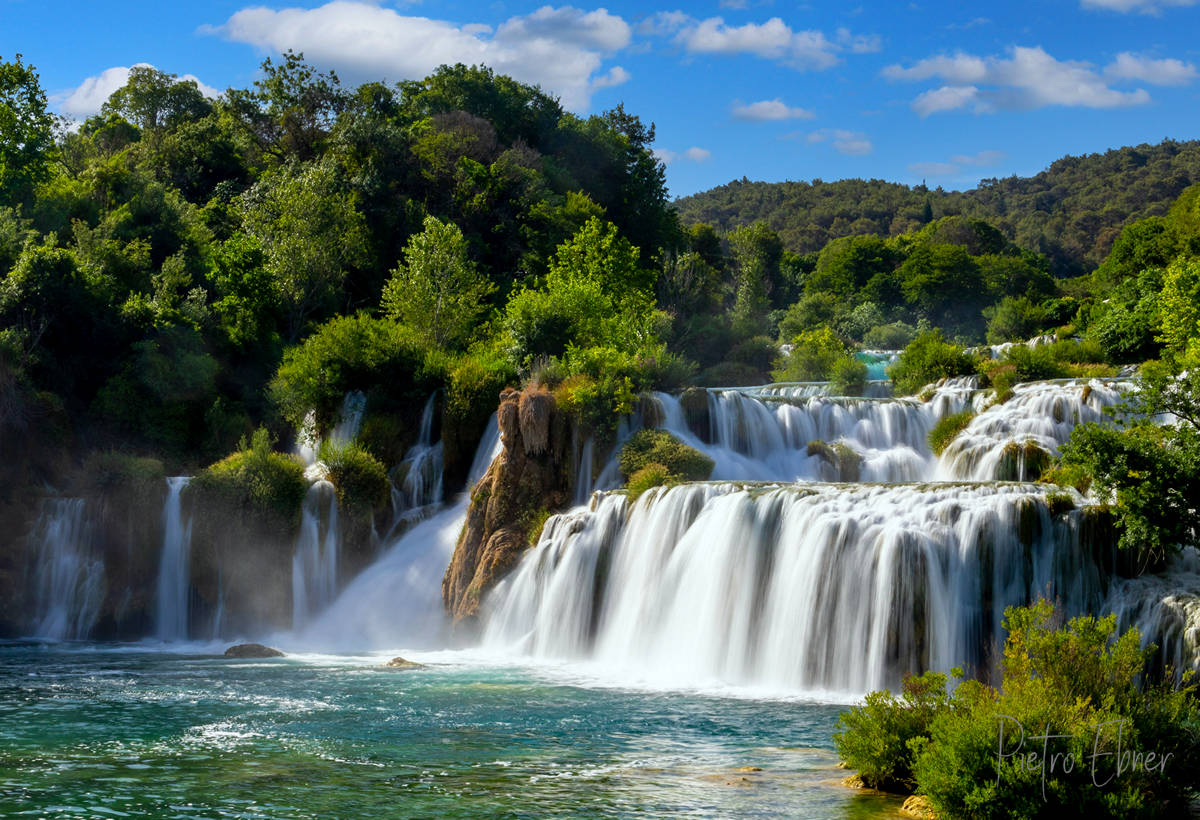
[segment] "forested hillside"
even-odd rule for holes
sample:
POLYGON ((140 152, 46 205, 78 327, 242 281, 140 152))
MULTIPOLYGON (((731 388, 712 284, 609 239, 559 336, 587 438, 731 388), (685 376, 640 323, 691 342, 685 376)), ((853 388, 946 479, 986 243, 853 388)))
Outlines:
POLYGON ((1001 229, 1015 244, 1047 255, 1056 274, 1069 277, 1090 271, 1104 260, 1122 226, 1149 216, 1163 215, 1183 190, 1200 179, 1200 142, 1165 140, 1159 144, 1119 148, 1102 154, 1060 158, 1036 176, 984 179, 976 189, 961 193, 875 180, 857 180, 768 183, 742 180, 682 199, 676 203, 683 224, 707 223, 723 230, 761 221, 780 235, 788 249, 800 254, 821 250, 831 239, 868 233, 886 237, 909 232, 938 217, 961 214, 987 220, 1001 229))

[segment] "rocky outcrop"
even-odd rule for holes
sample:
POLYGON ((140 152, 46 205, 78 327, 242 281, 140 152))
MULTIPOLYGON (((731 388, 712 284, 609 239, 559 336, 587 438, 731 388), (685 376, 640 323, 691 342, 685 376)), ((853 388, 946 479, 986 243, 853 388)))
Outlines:
POLYGON ((397 656, 388 661, 384 666, 385 668, 401 670, 426 669, 425 665, 397 656))
POLYGON ((460 634, 473 631, 481 600, 488 590, 515 565, 518 559, 533 542, 547 511, 558 509, 569 501, 572 475, 568 416, 557 408, 553 395, 543 388, 527 387, 522 393, 510 388, 501 393, 498 419, 504 450, 473 489, 465 524, 442 584, 443 601, 460 634))
POLYGON ((253 659, 285 657, 284 653, 276 649, 257 643, 249 643, 230 646, 223 655, 228 658, 243 659, 253 659))

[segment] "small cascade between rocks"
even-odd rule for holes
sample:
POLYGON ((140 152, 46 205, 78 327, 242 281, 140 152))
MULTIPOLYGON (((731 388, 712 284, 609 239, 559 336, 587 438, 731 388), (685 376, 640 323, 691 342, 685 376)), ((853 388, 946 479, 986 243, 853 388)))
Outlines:
POLYGON ((76 498, 52 498, 44 501, 41 513, 30 534, 29 544, 34 556, 33 567, 33 606, 31 624, 31 636, 59 640, 83 640, 89 636, 98 619, 105 591, 105 566, 102 558, 95 555, 92 548, 92 523, 88 518, 85 500, 76 498))
MULTIPOLYGON (((502 450, 499 428, 493 416, 474 455, 466 490, 453 505, 426 516, 387 543, 380 557, 351 581, 332 604, 309 625, 294 636, 300 642, 318 647, 336 646, 343 650, 394 647, 424 648, 439 645, 448 625, 441 598, 441 582, 463 527, 472 489, 502 450)), ((440 441, 428 449, 436 449, 440 460, 441 446, 440 441)))
POLYGON ((443 442, 433 440, 436 403, 435 393, 429 397, 422 412, 418 440, 408 451, 401 463, 391 471, 393 521, 384 540, 396 533, 397 528, 416 523, 441 508, 443 500, 443 442))
POLYGON ((155 637, 165 641, 187 640, 189 622, 191 522, 183 520, 181 495, 191 478, 184 476, 167 478, 168 492, 163 511, 163 542, 156 588, 155 621, 155 637))

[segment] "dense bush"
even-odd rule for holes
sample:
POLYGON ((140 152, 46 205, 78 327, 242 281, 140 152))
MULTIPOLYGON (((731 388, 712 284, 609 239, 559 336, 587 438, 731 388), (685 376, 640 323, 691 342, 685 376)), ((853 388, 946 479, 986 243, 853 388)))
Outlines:
POLYGON ((868 368, 866 363, 854 356, 847 356, 836 361, 830 374, 830 390, 834 395, 847 396, 862 396, 865 391, 868 373, 868 368))
POLYGON ((898 350, 903 348, 913 341, 917 334, 916 328, 903 322, 894 322, 871 328, 863 337, 863 343, 866 348, 877 350, 898 350))
POLYGON ((1043 601, 1028 607, 1008 609, 1001 684, 998 690, 974 681, 962 681, 948 697, 942 676, 928 675, 907 682, 902 697, 877 692, 842 716, 835 742, 844 760, 860 770, 866 784, 911 790, 924 794, 940 817, 996 818, 1157 816, 1165 810, 1180 810, 1200 784, 1200 711, 1193 682, 1178 690, 1141 683, 1154 648, 1142 649, 1136 629, 1117 635, 1116 618, 1077 617, 1066 624, 1050 603, 1043 601))
POLYGON ((715 463, 702 453, 682 442, 667 431, 655 429, 647 429, 636 432, 622 448, 618 460, 620 471, 627 480, 648 465, 655 464, 663 466, 673 478, 683 481, 705 481, 711 474, 715 463))
POLYGON ((914 394, 923 387, 945 378, 972 375, 976 369, 975 360, 960 347, 945 341, 940 330, 932 330, 917 337, 904 350, 896 363, 888 371, 898 394, 914 394))
POLYGON ((346 393, 354 390, 382 392, 395 401, 415 406, 426 399, 437 383, 436 375, 426 372, 426 354, 402 326, 390 320, 375 319, 363 314, 334 318, 322 326, 299 346, 289 349, 270 385, 271 395, 284 417, 298 428, 310 410, 315 411, 318 425, 323 429, 334 421, 346 393))
POLYGON ((273 451, 271 438, 265 429, 260 428, 254 434, 248 448, 243 441, 243 448, 201 471, 194 477, 192 485, 198 491, 252 512, 274 514, 289 522, 298 516, 307 488, 303 468, 296 458, 273 451))
POLYGON ((994 344, 1019 341, 1034 337, 1043 330, 1048 320, 1048 313, 1041 305, 1024 296, 1010 297, 1005 298, 992 309, 983 311, 988 318, 987 333, 988 342, 994 344))
POLYGON ((771 374, 776 381, 822 381, 830 379, 836 365, 851 357, 843 343, 829 327, 823 327, 802 332, 792 340, 793 348, 771 374))
POLYGON ((390 491, 390 484, 385 466, 367 450, 353 443, 340 448, 327 444, 321 449, 320 457, 328 469, 330 481, 335 485, 341 506, 352 511, 370 511, 380 508, 388 502, 390 491))
POLYGON ((668 484, 672 481, 673 476, 667 467, 656 462, 651 462, 642 467, 629 477, 626 486, 630 500, 635 501, 642 493, 651 488, 668 484))

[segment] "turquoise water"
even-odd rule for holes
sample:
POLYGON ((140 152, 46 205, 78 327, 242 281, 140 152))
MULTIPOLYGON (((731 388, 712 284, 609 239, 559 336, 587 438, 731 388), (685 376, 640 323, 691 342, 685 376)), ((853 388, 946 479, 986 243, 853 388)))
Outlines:
POLYGON ((840 788, 830 738, 839 705, 623 688, 575 678, 569 669, 511 666, 458 652, 415 657, 430 664, 427 669, 402 671, 379 667, 386 656, 333 657, 323 656, 247 661, 116 647, 0 645, 0 817, 302 818, 329 817, 628 817, 632 816, 852 818, 893 816, 898 801, 840 788))

